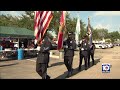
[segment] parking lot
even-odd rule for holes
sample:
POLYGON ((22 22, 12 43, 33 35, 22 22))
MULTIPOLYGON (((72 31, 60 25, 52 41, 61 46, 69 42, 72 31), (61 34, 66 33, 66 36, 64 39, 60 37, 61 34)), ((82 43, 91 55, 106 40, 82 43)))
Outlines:
MULTIPOLYGON (((96 65, 92 66, 87 70, 84 70, 84 65, 82 67, 82 71, 78 72, 79 57, 79 53, 77 50, 75 53, 73 64, 73 75, 71 77, 67 78, 66 78, 67 72, 67 70, 64 64, 63 59, 61 59, 54 57, 54 56, 50 58, 50 67, 48 69, 48 73, 51 77, 51 79, 116 79, 120 79, 120 47, 118 46, 113 47, 115 48, 103 49, 96 49, 95 52, 95 61, 96 65), (109 63, 111 65, 110 72, 111 73, 102 73, 102 63, 109 63)), ((41 79, 41 77, 37 74, 35 70, 36 64, 36 58, 29 58, 31 59, 17 60, 0 60, 0 78, 3 79, 41 79)), ((58 51, 54 51, 55 54, 56 52, 58 53, 54 55, 60 54, 59 53, 58 51)), ((84 62, 82 63, 84 64, 84 62)))

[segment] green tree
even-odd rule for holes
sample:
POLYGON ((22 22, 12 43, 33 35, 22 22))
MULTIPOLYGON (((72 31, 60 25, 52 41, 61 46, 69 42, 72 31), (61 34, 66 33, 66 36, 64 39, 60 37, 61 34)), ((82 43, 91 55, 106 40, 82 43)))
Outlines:
POLYGON ((103 28, 101 29, 94 29, 93 32, 93 39, 96 40, 102 40, 104 37, 105 39, 108 38, 108 30, 103 28))
POLYGON ((49 26, 49 29, 53 31, 55 31, 56 35, 58 34, 59 26, 60 14, 62 14, 58 11, 54 11, 53 13, 53 17, 49 26))
POLYGON ((0 26, 9 26, 12 27, 10 26, 18 27, 18 19, 19 21, 18 17, 14 17, 8 14, 9 15, 0 15, 0 26))
POLYGON ((26 28, 32 30, 34 30, 34 11, 25 11, 25 14, 21 16, 21 20, 20 18, 18 22, 19 23, 19 27, 26 28))
POLYGON ((117 39, 120 39, 120 35, 118 31, 114 31, 109 33, 109 37, 111 40, 113 44, 117 39))
POLYGON ((97 29, 93 29, 92 34, 93 40, 95 40, 99 39, 98 33, 97 29))
MULTIPOLYGON (((56 35, 58 35, 60 23, 59 24, 60 20, 61 12, 59 11, 54 11, 53 15, 53 19, 51 21, 49 28, 50 29, 55 31, 56 35)), ((66 30, 65 37, 67 34, 67 32, 71 31, 75 32, 76 27, 76 23, 77 19, 75 18, 70 18, 70 15, 67 11, 66 16, 66 30)))

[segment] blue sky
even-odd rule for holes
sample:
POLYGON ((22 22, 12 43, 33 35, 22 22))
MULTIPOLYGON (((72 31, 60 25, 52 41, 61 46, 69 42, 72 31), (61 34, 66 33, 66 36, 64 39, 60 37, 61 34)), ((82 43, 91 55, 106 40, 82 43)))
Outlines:
MULTIPOLYGON (((88 19, 88 16, 90 16, 91 24, 92 27, 93 25, 93 28, 105 28, 109 30, 109 32, 114 31, 120 31, 119 27, 120 29, 120 11, 69 11, 71 17, 78 17, 78 15, 81 20, 82 18, 83 23, 84 21, 86 25, 88 21, 87 17, 88 19)), ((10 14, 14 16, 21 16, 19 15, 24 14, 24 11, 0 11, 0 14, 10 14)))
POLYGON ((71 13, 71 17, 75 17, 79 16, 80 20, 81 18, 83 22, 85 22, 86 25, 88 23, 88 19, 87 19, 89 15, 90 19, 91 26, 93 26, 93 28, 105 28, 109 30, 109 32, 114 31, 120 31, 119 27, 120 29, 120 11, 71 11, 73 12, 69 12, 71 13))

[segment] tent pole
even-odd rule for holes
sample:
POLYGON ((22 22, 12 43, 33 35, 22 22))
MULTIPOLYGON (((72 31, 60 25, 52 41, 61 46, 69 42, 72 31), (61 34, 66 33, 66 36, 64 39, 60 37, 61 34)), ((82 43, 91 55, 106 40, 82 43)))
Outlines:
POLYGON ((19 37, 18 39, 18 50, 19 48, 19 37))

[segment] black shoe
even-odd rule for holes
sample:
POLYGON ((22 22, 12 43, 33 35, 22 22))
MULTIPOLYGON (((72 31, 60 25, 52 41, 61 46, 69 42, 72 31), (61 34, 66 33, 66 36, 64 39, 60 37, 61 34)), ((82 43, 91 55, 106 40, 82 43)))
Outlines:
POLYGON ((79 66, 78 71, 81 71, 81 67, 80 68, 79 66))
POLYGON ((47 65, 47 69, 48 68, 51 66, 47 65))
POLYGON ((92 63, 92 65, 97 65, 94 63, 92 63))
POLYGON ((50 79, 50 76, 48 75, 44 76, 46 77, 42 77, 42 79, 50 79))
POLYGON ((67 75, 67 77, 68 77, 72 76, 72 72, 70 70, 67 75))
POLYGON ((88 65, 88 68, 90 68, 90 65, 88 65))
POLYGON ((86 70, 89 68, 85 67, 85 71, 86 70))
POLYGON ((74 70, 72 67, 71 74, 73 74, 73 70, 74 70))
POLYGON ((50 76, 48 75, 47 74, 46 79, 50 79, 50 76))
POLYGON ((71 72, 73 72, 74 69, 72 68, 71 72))

